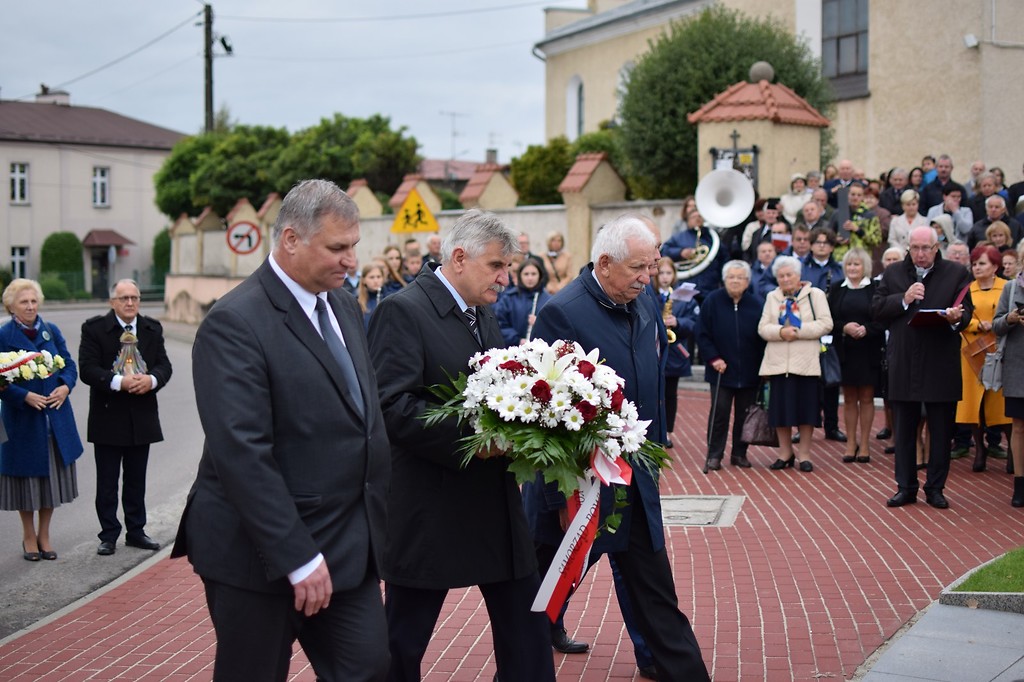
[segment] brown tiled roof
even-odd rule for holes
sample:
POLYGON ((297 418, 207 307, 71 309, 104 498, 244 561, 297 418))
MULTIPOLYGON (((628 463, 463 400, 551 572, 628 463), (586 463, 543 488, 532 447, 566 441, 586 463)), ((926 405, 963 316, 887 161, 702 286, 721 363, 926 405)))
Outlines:
POLYGON ((280 195, 275 192, 271 192, 267 197, 258 211, 257 214, 262 220, 275 202, 280 199, 280 195))
POLYGON ((363 179, 355 179, 350 182, 350 184, 346 190, 346 194, 352 195, 359 189, 363 187, 369 188, 367 180, 363 179))
POLYGON ((82 246, 87 247, 99 247, 118 246, 133 245, 136 243, 114 230, 106 229, 94 229, 87 233, 82 242, 82 246))
POLYGON ((181 133, 137 120, 103 109, 47 103, 0 101, 0 141, 9 141, 76 144, 161 150, 170 150, 174 144, 185 136, 181 133))
POLYGON ((460 202, 474 201, 479 199, 493 175, 504 171, 508 167, 498 164, 478 164, 476 168, 459 197, 460 202))
POLYGON ((606 151, 580 154, 561 183, 558 189, 560 193, 575 193, 582 192, 588 182, 600 164, 608 159, 606 151))
POLYGON ((425 159, 420 163, 418 174, 428 181, 447 181, 451 180, 466 181, 472 176, 480 162, 476 161, 432 159, 425 159))
POLYGON ((757 83, 742 82, 734 84, 698 110, 687 116, 689 123, 753 120, 768 120, 779 123, 823 127, 830 125, 830 121, 823 116, 806 101, 785 85, 770 83, 762 79, 757 83))
POLYGON ((405 200, 411 190, 416 188, 417 184, 424 179, 420 174, 406 174, 402 182, 390 200, 389 205, 396 209, 400 207, 405 200))

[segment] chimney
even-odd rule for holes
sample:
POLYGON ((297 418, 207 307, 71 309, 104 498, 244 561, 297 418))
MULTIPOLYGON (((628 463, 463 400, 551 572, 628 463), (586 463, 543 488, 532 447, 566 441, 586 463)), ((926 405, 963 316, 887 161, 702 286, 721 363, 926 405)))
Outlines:
POLYGON ((67 91, 59 90, 52 90, 44 84, 40 84, 40 92, 35 97, 35 103, 44 103, 55 104, 63 106, 70 106, 70 96, 67 91))
POLYGON ((488 164, 497 164, 497 160, 498 150, 495 148, 488 148, 485 153, 485 162, 488 164))

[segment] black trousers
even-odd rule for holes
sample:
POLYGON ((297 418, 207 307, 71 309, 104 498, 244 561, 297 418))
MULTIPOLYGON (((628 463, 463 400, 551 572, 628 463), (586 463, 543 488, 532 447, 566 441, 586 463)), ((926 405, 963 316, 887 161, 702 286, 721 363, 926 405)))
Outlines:
POLYGON ((121 496, 127 536, 136 537, 144 534, 147 520, 145 502, 146 485, 149 445, 129 446, 102 445, 97 443, 94 447, 97 476, 95 506, 101 530, 97 537, 104 542, 116 542, 121 533, 122 526, 117 517, 118 503, 118 492, 123 470, 123 485, 121 496))
POLYGON ((308 618, 294 609, 294 594, 269 594, 242 589, 203 578, 209 611, 217 639, 213 681, 218 682, 283 682, 287 679, 293 644, 297 639, 321 682, 382 682, 386 678, 389 662, 386 627, 378 579, 369 575, 353 590, 333 592, 329 607, 308 618))
POLYGON ((637 626, 652 653, 658 672, 658 680, 673 682, 702 682, 710 679, 700 648, 688 619, 679 609, 671 568, 665 547, 657 551, 653 549, 648 522, 642 505, 637 503, 632 513, 628 550, 612 554, 627 590, 637 626))
POLYGON ((731 456, 747 456, 748 445, 741 440, 743 422, 747 408, 754 403, 757 395, 757 387, 739 388, 720 386, 716 389, 711 383, 712 401, 717 389, 718 395, 714 411, 709 417, 709 445, 707 455, 708 459, 723 459, 729 428, 730 412, 733 417, 731 456))
POLYGON ((840 386, 828 387, 821 384, 822 423, 824 431, 828 433, 839 429, 838 410, 839 402, 840 386))
MULTIPOLYGON (((535 573, 525 578, 478 586, 484 598, 491 626, 498 673, 502 682, 554 682, 555 678, 549 621, 544 613, 529 611, 541 581, 535 573)), ((419 682, 421 677, 420 665, 448 591, 444 589, 424 589, 386 583, 385 598, 391 666, 387 679, 391 682, 419 682)))
POLYGON ((665 388, 664 397, 666 417, 666 426, 669 437, 674 431, 678 401, 678 386, 680 377, 676 376, 665 376, 665 388))
MULTIPOLYGON (((929 458, 924 489, 926 493, 940 492, 944 489, 949 470, 951 446, 956 408, 956 402, 925 402, 924 406, 926 422, 930 437, 929 458)), ((919 487, 916 465, 917 439, 917 427, 922 417, 922 403, 890 400, 893 413, 895 454, 895 478, 899 490, 916 494, 919 487)))

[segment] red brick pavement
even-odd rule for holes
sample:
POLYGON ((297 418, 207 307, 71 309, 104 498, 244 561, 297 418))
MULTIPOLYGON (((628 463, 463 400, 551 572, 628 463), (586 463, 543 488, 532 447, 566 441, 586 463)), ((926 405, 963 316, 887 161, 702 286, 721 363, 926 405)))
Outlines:
MULTIPOLYGON (((715 681, 849 679, 872 652, 962 573, 1022 542, 1022 513, 1009 507, 1010 481, 999 462, 982 474, 971 473, 969 460, 954 461, 947 490, 952 509, 940 512, 923 504, 890 511, 883 503, 894 490, 891 457, 881 454, 881 441, 871 441, 871 464, 840 464, 841 445, 821 440, 817 430, 812 450, 814 473, 767 470, 776 455, 765 447, 752 449, 753 470, 726 468, 706 476, 701 473, 709 398, 706 393, 682 392, 675 438, 677 462, 663 478, 663 494, 744 495, 745 501, 734 526, 673 528, 667 532, 681 606, 690 617, 715 681)), ((0 647, 0 680, 178 680, 210 680, 214 643, 200 584, 185 561, 164 560, 124 583, 0 647)), ((636 680, 632 651, 612 594, 610 571, 602 561, 572 600, 566 622, 576 625, 575 636, 594 645, 589 655, 555 655, 559 680, 636 680)), ((486 611, 476 590, 451 592, 424 664, 425 680, 490 680, 494 670, 486 611)), ((292 664, 292 681, 315 679, 299 649, 292 664)))

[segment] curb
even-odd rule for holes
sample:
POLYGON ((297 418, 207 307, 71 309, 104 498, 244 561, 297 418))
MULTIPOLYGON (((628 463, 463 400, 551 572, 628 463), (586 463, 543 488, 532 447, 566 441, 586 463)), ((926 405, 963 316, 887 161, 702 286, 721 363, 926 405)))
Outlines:
POLYGON ((953 591, 977 571, 1000 559, 1006 555, 1001 555, 969 571, 945 588, 939 596, 938 602, 943 605, 958 606, 974 609, 983 609, 1020 614, 1024 614, 1024 593, 1016 592, 975 592, 953 591))

